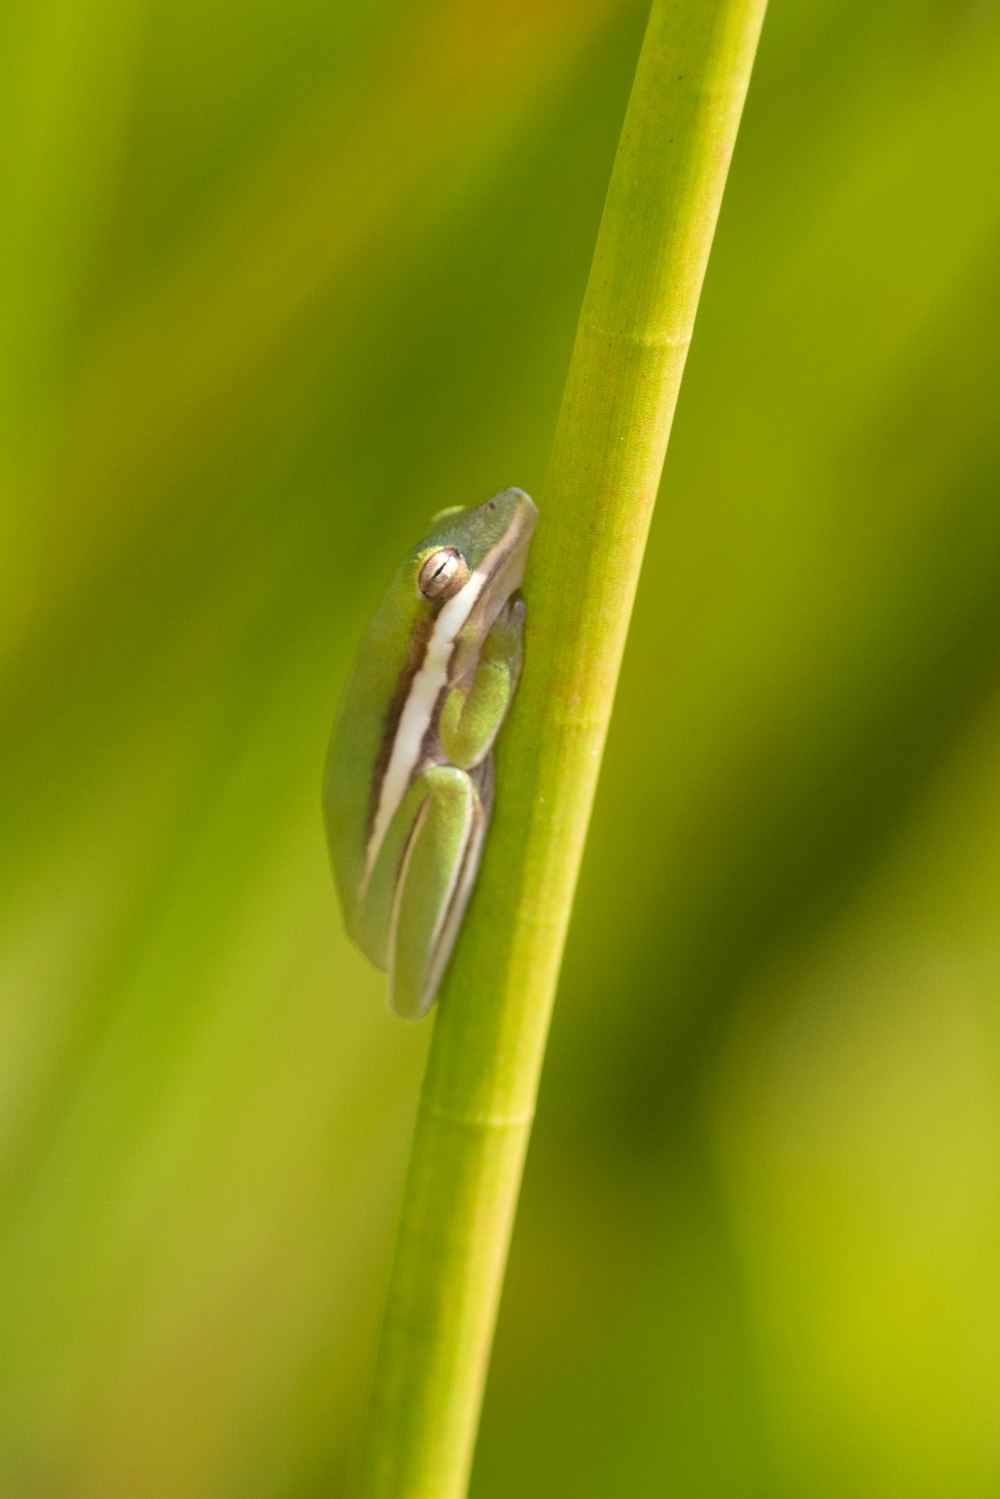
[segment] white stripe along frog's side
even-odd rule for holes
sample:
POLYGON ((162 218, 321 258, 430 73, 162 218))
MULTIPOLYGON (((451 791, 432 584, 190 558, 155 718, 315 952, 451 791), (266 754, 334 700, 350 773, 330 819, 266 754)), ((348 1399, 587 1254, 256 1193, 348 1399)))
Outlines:
POLYGON ((348 930, 369 957, 390 975, 390 1005, 401 1015, 417 1019, 431 1006, 451 952, 475 878, 492 801, 492 745, 509 707, 520 670, 524 604, 518 593, 536 516, 534 504, 522 490, 508 488, 479 506, 442 512, 399 569, 363 639, 334 724, 324 782, 324 808, 332 866, 348 930))

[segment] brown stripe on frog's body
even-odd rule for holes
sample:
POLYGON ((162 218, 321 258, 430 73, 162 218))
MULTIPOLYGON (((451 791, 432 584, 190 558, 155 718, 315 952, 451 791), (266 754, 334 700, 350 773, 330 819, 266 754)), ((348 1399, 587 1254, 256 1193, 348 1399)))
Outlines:
POLYGON ((443 762, 440 753, 432 750, 430 760, 424 757, 424 743, 437 745, 437 724, 444 696, 452 683, 454 667, 461 637, 475 613, 476 603, 484 582, 484 575, 477 572, 472 575, 458 594, 434 602, 432 608, 417 620, 412 630, 407 660, 388 710, 373 777, 366 828, 366 883, 395 811, 418 774, 430 764, 443 762), (411 703, 425 673, 432 670, 443 674, 443 683, 434 696, 416 754, 412 754, 408 763, 400 761, 397 753, 411 703), (447 630, 459 601, 468 597, 467 613, 457 621, 455 638, 448 637, 447 656, 440 665, 432 665, 440 631, 447 630), (391 800, 386 803, 387 788, 391 800))
POLYGON ((366 842, 370 839, 379 803, 382 786, 390 761, 401 718, 414 680, 423 665, 433 633, 438 610, 434 610, 420 617, 412 631, 408 656, 395 691, 387 709, 382 737, 373 773, 365 826, 366 842))
POLYGON ((456 684, 453 674, 454 665, 461 644, 457 638, 452 647, 447 668, 446 680, 435 701, 428 726, 423 738, 418 763, 414 770, 414 776, 432 764, 446 764, 450 763, 441 746, 439 728, 441 715, 448 697, 456 684))

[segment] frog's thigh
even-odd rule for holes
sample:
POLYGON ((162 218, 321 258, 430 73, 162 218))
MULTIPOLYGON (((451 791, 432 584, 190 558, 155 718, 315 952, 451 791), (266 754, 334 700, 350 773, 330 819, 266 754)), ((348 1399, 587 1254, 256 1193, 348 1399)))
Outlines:
POLYGON ((424 771, 410 791, 424 793, 399 867, 389 928, 388 958, 390 1007, 405 1018, 419 1018, 430 1008, 452 949, 476 870, 486 817, 475 785, 468 774, 450 765, 424 771))

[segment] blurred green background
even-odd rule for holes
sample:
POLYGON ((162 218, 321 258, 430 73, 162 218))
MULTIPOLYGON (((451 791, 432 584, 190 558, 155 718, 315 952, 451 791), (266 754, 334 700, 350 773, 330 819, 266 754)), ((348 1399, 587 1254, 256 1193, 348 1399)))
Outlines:
MULTIPOLYGON (((338 1494, 365 1400, 428 1027, 391 1021, 382 983, 342 938, 322 842, 317 792, 327 730, 354 645, 389 573, 430 512, 515 482, 538 493, 645 11, 628 0, 12 0, 0 24, 0 483, 3 718, 0 763, 0 1494, 16 1499, 309 1499, 338 1494)), ((1000 9, 994 0, 773 0, 722 215, 640 592, 563 977, 472 1482, 475 1499, 545 1496, 995 1496, 1000 1490, 1000 319, 1000 9)))

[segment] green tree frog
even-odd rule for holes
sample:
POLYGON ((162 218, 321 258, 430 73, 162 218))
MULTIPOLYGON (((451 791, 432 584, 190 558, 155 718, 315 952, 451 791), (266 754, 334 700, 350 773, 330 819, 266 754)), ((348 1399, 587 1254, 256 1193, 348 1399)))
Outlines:
POLYGON ((323 802, 332 868, 347 929, 366 955, 389 975, 389 1007, 405 1018, 421 1018, 432 1004, 450 956, 475 879, 492 804, 494 739, 507 714, 520 672, 525 605, 518 591, 537 513, 531 498, 520 489, 510 487, 477 506, 442 510, 400 566, 362 641, 333 726, 324 779, 323 802))

